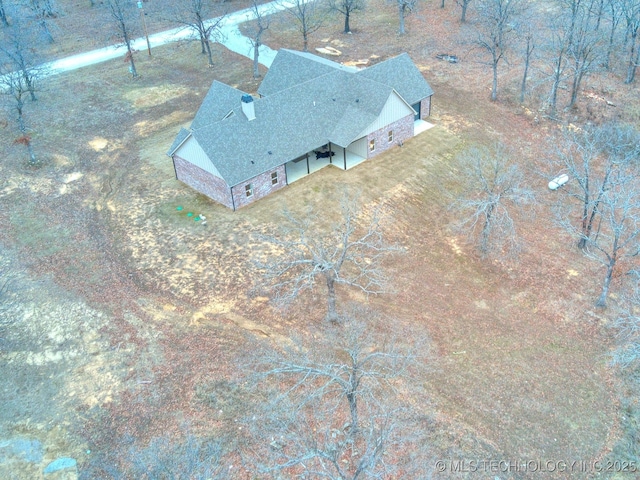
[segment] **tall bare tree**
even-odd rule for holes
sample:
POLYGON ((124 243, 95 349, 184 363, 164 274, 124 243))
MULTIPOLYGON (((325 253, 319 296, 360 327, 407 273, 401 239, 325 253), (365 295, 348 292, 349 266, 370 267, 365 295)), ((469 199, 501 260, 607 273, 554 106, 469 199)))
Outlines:
MULTIPOLYGON (((367 312, 365 321, 352 317, 321 336, 320 344, 296 343, 283 354, 274 354, 263 357, 257 368, 260 388, 273 388, 272 401, 265 405, 266 412, 255 416, 259 421, 250 421, 254 447, 250 454, 256 461, 259 472, 292 478, 297 475, 306 478, 353 479, 364 478, 395 478, 401 468, 407 474, 412 460, 405 449, 411 443, 413 453, 425 453, 414 440, 416 416, 396 394, 396 385, 404 381, 416 386, 409 372, 418 365, 415 347, 398 345, 398 341, 370 334, 371 314, 367 312)), ((423 467, 428 463, 426 458, 418 458, 423 467)), ((422 344, 426 356, 428 345, 422 344)))
POLYGON ((598 218, 602 211, 601 204, 607 192, 620 180, 616 172, 626 168, 640 152, 640 135, 631 126, 611 124, 596 127, 587 126, 580 129, 564 128, 563 137, 552 164, 554 170, 549 176, 555 176, 559 171, 567 172, 571 181, 560 191, 569 199, 569 203, 561 201, 556 210, 559 221, 570 231, 576 233, 579 248, 585 249, 598 223, 598 218), (578 226, 572 226, 571 219, 576 208, 580 213, 578 226))
POLYGON ((602 263, 606 269, 601 293, 595 305, 602 307, 606 306, 611 281, 615 270, 619 262, 626 257, 637 257, 640 253, 640 184, 638 180, 638 171, 634 168, 615 172, 617 179, 609 190, 605 193, 600 204, 600 219, 597 231, 587 239, 585 250, 588 256, 602 263))
POLYGON ((260 78, 261 76, 259 69, 259 51, 262 44, 262 37, 266 30, 268 30, 270 26, 270 15, 260 8, 260 5, 257 0, 253 0, 251 8, 251 13, 253 14, 255 22, 255 27, 253 36, 251 37, 251 41, 253 49, 253 78, 260 78))
POLYGON ((317 214, 310 212, 300 219, 285 211, 285 226, 279 234, 261 237, 276 253, 259 262, 259 266, 264 270, 265 276, 275 292, 275 302, 280 305, 287 305, 299 296, 303 291, 312 289, 319 278, 325 283, 327 290, 327 320, 334 321, 338 318, 336 303, 336 285, 340 284, 354 287, 367 294, 380 294, 386 292, 387 280, 382 267, 382 262, 388 255, 400 251, 399 247, 386 243, 380 225, 381 218, 377 212, 369 219, 361 219, 356 199, 345 197, 341 203, 342 216, 340 222, 335 224, 327 231, 317 231, 317 224, 321 222, 317 214))
POLYGON ((324 25, 327 16, 328 8, 323 0, 315 0, 311 1, 305 0, 279 0, 286 6, 285 11, 295 22, 298 30, 303 39, 303 50, 307 53, 308 47, 309 37, 324 25))
POLYGON ((172 7, 171 20, 176 22, 190 29, 197 34, 201 47, 201 53, 207 55, 209 67, 214 67, 213 58, 211 48, 211 43, 221 38, 221 28, 225 16, 220 3, 208 0, 181 0, 174 3, 172 7))
POLYGON ((524 30, 521 34, 521 39, 524 43, 522 51, 524 66, 519 99, 520 103, 524 103, 527 88, 527 84, 531 63, 536 45, 535 35, 533 29, 523 25, 524 30))
POLYGON ((456 0, 456 3, 460 6, 461 10, 461 20, 460 18, 461 23, 465 23, 467 19, 467 14, 469 6, 470 5, 472 0, 456 0))
POLYGON ((113 20, 117 35, 123 42, 127 49, 125 61, 129 63, 129 71, 134 79, 138 76, 134 59, 134 51, 132 47, 132 42, 136 31, 137 11, 134 3, 128 0, 105 0, 105 5, 113 20))
POLYGON ((53 43, 54 40, 49 23, 50 19, 56 16, 54 0, 28 0, 23 3, 33 15, 41 29, 42 32, 49 43, 53 43))
POLYGON ((575 22, 573 41, 568 47, 567 52, 569 62, 569 66, 572 76, 570 102, 568 106, 572 107, 576 104, 579 92, 583 79, 597 69, 600 65, 605 52, 604 47, 605 41, 602 30, 597 27, 600 17, 594 14, 592 6, 588 4, 581 8, 575 22))
POLYGON ((406 17, 412 13, 416 7, 418 0, 396 0, 398 10, 399 24, 399 34, 403 36, 406 32, 405 27, 405 21, 406 17))
POLYGON ((622 4, 623 13, 626 23, 626 33, 627 37, 625 41, 628 46, 628 61, 627 74, 624 82, 628 84, 634 81, 637 68, 640 63, 640 47, 638 43, 640 31, 640 0, 625 0, 622 4))
POLYGON ((525 0, 480 0, 477 5, 478 15, 478 21, 474 24, 477 34, 475 42, 484 52, 490 56, 490 63, 493 75, 491 101, 497 100, 498 80, 498 68, 500 63, 504 61, 508 51, 513 49, 517 38, 518 27, 517 22, 526 7, 525 0))
POLYGON ((29 161, 32 166, 38 163, 34 152, 28 127, 26 122, 24 113, 25 101, 27 95, 33 92, 33 85, 27 85, 24 76, 19 72, 14 71, 8 72, 3 72, 0 68, 0 90, 12 99, 12 107, 16 114, 17 125, 21 135, 13 142, 24 145, 27 149, 29 156, 29 161))
POLYGON ((457 171, 464 189, 458 195, 451 207, 461 213, 460 228, 468 231, 470 236, 476 243, 482 256, 486 256, 493 252, 500 252, 504 249, 515 252, 519 243, 511 211, 530 205, 534 202, 533 192, 525 186, 524 176, 518 165, 510 159, 504 146, 498 144, 493 151, 483 147, 472 147, 462 153, 458 159, 457 171))
POLYGON ((344 26, 343 33, 347 34, 351 32, 350 25, 350 21, 352 14, 364 10, 366 5, 365 0, 329 0, 329 6, 330 10, 337 12, 343 15, 344 19, 344 26))
MULTIPOLYGON (((37 36, 32 27, 16 14, 13 19, 13 24, 3 30, 3 36, 0 42, 0 64, 6 73, 14 72, 21 77, 22 89, 26 89, 32 101, 36 101, 36 83, 38 79, 42 78, 44 71, 43 67, 41 66, 42 60, 37 54, 38 48, 37 36)), ((16 79, 12 76, 5 79, 11 84, 15 84, 16 79)))
POLYGON ((597 306, 605 306, 613 274, 621 258, 638 255, 640 245, 640 183, 638 179, 638 158, 640 154, 640 134, 632 126, 608 124, 600 127, 585 128, 579 132, 565 132, 565 143, 558 155, 559 164, 568 172, 570 180, 564 191, 566 197, 577 202, 561 203, 557 208, 559 224, 578 239, 578 245, 586 255, 602 263, 606 268, 601 295, 597 302, 597 306), (580 221, 576 224, 573 213, 577 207, 580 214, 580 221))

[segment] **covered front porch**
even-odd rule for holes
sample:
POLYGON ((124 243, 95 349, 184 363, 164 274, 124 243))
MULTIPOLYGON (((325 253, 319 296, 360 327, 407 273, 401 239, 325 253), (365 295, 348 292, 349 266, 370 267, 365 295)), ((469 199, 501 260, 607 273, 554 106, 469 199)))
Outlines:
POLYGON ((319 170, 324 167, 331 165, 344 170, 347 170, 366 160, 366 158, 350 150, 350 148, 344 148, 330 143, 320 148, 312 151, 285 164, 287 183, 289 184, 319 170))

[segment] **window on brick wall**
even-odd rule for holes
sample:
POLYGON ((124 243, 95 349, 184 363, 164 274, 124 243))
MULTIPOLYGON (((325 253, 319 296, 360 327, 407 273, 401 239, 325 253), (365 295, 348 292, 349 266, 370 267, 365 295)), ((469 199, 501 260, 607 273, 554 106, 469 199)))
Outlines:
POLYGON ((278 184, 278 173, 276 172, 272 172, 271 175, 271 179, 272 185, 274 185, 278 184))
POLYGON ((250 197, 253 196, 253 186, 252 184, 249 184, 245 185, 245 191, 246 197, 250 197))
POLYGON ((393 130, 390 130, 388 133, 388 142, 391 143, 393 142, 394 134, 393 130))
POLYGON ((369 141, 369 149, 372 153, 375 149, 375 139, 373 139, 369 141))

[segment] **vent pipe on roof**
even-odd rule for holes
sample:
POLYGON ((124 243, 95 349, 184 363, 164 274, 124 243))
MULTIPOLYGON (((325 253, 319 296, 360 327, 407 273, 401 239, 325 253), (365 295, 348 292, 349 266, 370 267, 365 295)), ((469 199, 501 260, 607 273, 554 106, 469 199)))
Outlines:
POLYGON ((253 98, 250 94, 244 94, 241 99, 241 103, 242 111, 249 121, 256 119, 255 112, 255 108, 253 98))

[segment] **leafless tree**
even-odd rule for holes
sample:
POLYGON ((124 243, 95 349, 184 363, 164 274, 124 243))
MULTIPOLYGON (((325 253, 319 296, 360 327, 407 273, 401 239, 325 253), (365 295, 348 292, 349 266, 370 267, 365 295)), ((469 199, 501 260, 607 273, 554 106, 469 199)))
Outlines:
POLYGON ((629 163, 640 153, 640 135, 630 126, 610 124, 598 127, 586 126, 580 129, 566 127, 563 132, 563 138, 552 164, 554 171, 548 176, 553 177, 562 171, 568 174, 570 181, 560 192, 571 200, 569 203, 562 202, 557 206, 556 213, 561 225, 565 225, 568 230, 576 233, 579 248, 585 249, 598 222, 598 218, 602 211, 601 204, 607 192, 617 182, 626 178, 617 176, 620 169, 627 168, 629 163), (569 219, 576 208, 580 213, 578 226, 574 227, 569 219))
POLYGON ((600 203, 600 217, 597 231, 587 239, 585 250, 588 256, 602 263, 606 268, 606 270, 601 293, 595 305, 602 307, 606 306, 611 281, 617 265, 624 257, 636 257, 640 252, 640 186, 637 169, 622 169, 615 172, 617 177, 624 175, 627 177, 616 179, 611 188, 607 190, 600 203))
POLYGON ((105 5, 113 20, 117 35, 123 42, 127 49, 125 61, 129 63, 129 71, 134 79, 138 76, 134 60, 134 51, 132 47, 132 43, 135 32, 135 27, 137 19, 137 11, 134 3, 128 0, 105 0, 105 5))
POLYGON ((638 157, 640 153, 640 135, 633 127, 609 124, 600 127, 588 128, 575 132, 566 132, 564 146, 558 154, 559 163, 568 173, 570 180, 564 192, 567 198, 578 201, 565 204, 561 202, 557 208, 559 224, 578 239, 578 246, 590 257, 600 262, 607 268, 601 294, 597 302, 598 306, 605 307, 613 274, 621 258, 637 255, 640 242, 640 184, 638 180, 638 157), (575 206, 580 210, 580 222, 572 221, 575 206))
POLYGON ((406 32, 405 27, 405 21, 406 17, 412 13, 416 7, 418 0, 396 0, 398 10, 399 22, 399 34, 403 36, 406 32))
POLYGON ((493 151, 483 147, 472 147, 462 153, 458 158, 457 171, 464 189, 458 195, 451 207, 461 213, 461 220, 458 227, 468 231, 470 236, 476 243, 482 256, 486 256, 493 252, 509 251, 516 252, 519 242, 510 210, 519 209, 534 202, 533 192, 525 186, 524 176, 518 165, 511 160, 504 146, 498 144, 493 151))
POLYGON ((54 39, 48 21, 56 16, 54 0, 25 0, 22 4, 31 12, 46 38, 49 43, 53 43, 54 39))
POLYGON ((569 107, 573 107, 577 101, 580 88, 583 79, 597 69, 601 64, 600 60, 604 57, 604 52, 605 39, 601 30, 597 27, 600 17, 595 15, 590 5, 587 5, 580 9, 575 21, 574 32, 571 44, 567 47, 568 67, 572 76, 569 107))
POLYGON ((37 101, 36 93, 39 82, 46 74, 46 68, 40 63, 40 59, 36 56, 34 46, 38 44, 34 39, 33 32, 28 25, 23 23, 17 15, 12 25, 3 30, 4 37, 0 45, 0 90, 10 101, 10 108, 16 115, 17 124, 20 135, 15 141, 15 143, 24 145, 28 150, 30 164, 34 165, 38 163, 34 151, 29 130, 25 116, 26 100, 37 101))
POLYGON ((262 37, 265 31, 269 29, 270 25, 270 16, 261 9, 257 0, 253 0, 251 8, 251 13, 253 14, 255 22, 255 28, 253 36, 251 37, 251 41, 253 49, 253 74, 254 78, 260 78, 261 76, 259 69, 259 50, 262 45, 262 37))
POLYGON ((637 368, 640 360, 640 289, 637 285, 632 294, 623 297, 625 307, 613 323, 618 339, 618 346, 613 354, 613 363, 625 369, 634 366, 637 368))
POLYGON ((629 84, 634 81, 637 68, 640 63, 640 46, 638 46, 638 39, 640 31, 640 0, 626 0, 622 2, 622 9, 626 24, 626 33, 627 37, 625 41, 628 45, 628 65, 625 83, 629 84))
POLYGON ((467 19, 467 14, 468 8, 471 3, 472 0, 456 0, 456 2, 461 8, 461 20, 460 18, 461 23, 465 23, 467 19))
POLYGON ((623 2, 626 0, 607 0, 607 17, 609 25, 609 32, 607 46, 607 50, 605 56, 605 61, 604 66, 608 71, 611 67, 611 57, 616 41, 617 34, 624 15, 623 2))
POLYGON ((519 28, 517 23, 527 6, 524 0, 480 0, 477 6, 478 20, 474 25, 477 34, 475 42, 482 50, 490 56, 490 63, 493 75, 491 101, 497 100, 498 80, 498 68, 500 63, 505 60, 505 56, 509 50, 513 49, 519 28))
POLYGON ((289 1, 281 0, 286 7, 284 11, 294 20, 299 31, 303 38, 303 49, 306 53, 308 49, 309 36, 314 33, 323 26, 327 16, 328 9, 324 0, 315 0, 311 1, 305 0, 293 0, 289 1))
POLYGON ((201 47, 201 53, 207 55, 210 68, 214 65, 211 47, 211 42, 221 39, 221 33, 220 29, 224 20, 224 15, 220 2, 216 2, 205 0, 181 0, 173 4, 171 16, 171 20, 176 22, 190 29, 197 34, 201 47))
POLYGON ((351 15, 357 12, 364 10, 366 5, 365 0, 329 0, 329 4, 330 10, 340 13, 344 16, 344 28, 343 32, 346 34, 351 33, 350 24, 351 15))
POLYGON ((523 25, 523 33, 521 34, 521 38, 524 44, 524 47, 522 51, 524 63, 524 67, 520 91, 520 103, 524 103, 527 88, 527 84, 531 63, 536 46, 535 39, 536 35, 534 33, 533 29, 523 25))
MULTIPOLYGON (((260 413, 251 418, 249 428, 252 433, 252 447, 248 454, 255 461, 259 473, 291 478, 296 475, 306 478, 350 479, 367 478, 387 478, 400 470, 407 472, 410 468, 406 447, 411 444, 411 451, 425 451, 416 437, 415 424, 421 420, 404 403, 396 392, 397 386, 406 382, 413 386, 411 371, 419 362, 413 347, 400 346, 396 340, 373 335, 369 329, 370 313, 365 320, 351 316, 329 332, 321 334, 322 339, 307 344, 296 343, 283 354, 273 354, 263 357, 257 368, 260 389, 272 388, 273 398, 260 413)), ((427 465, 426 458, 421 458, 421 465, 427 465)), ((425 354, 429 344, 424 341, 425 354)))
MULTIPOLYGON (((21 78, 20 82, 21 86, 19 90, 23 93, 28 92, 32 101, 36 101, 36 81, 44 75, 41 59, 37 54, 37 41, 35 33, 29 24, 16 14, 13 19, 13 24, 3 30, 3 38, 0 44, 0 67, 5 74, 15 73, 21 78)), ((15 75, 11 74, 2 81, 17 88, 15 75)))
POLYGON ((380 216, 377 212, 369 219, 364 220, 359 218, 360 213, 356 199, 345 196, 341 203, 342 217, 339 223, 333 225, 329 231, 319 232, 315 224, 321 221, 316 213, 310 212, 301 218, 297 218, 289 212, 285 212, 285 227, 278 234, 260 237, 277 253, 258 264, 264 271, 267 280, 274 290, 276 303, 284 306, 296 299, 304 290, 312 289, 318 279, 323 279, 327 289, 327 320, 333 321, 337 320, 336 295, 336 285, 340 284, 354 287, 367 294, 379 294, 385 292, 387 281, 382 268, 382 261, 390 254, 401 250, 397 246, 386 243, 380 225, 380 216))

